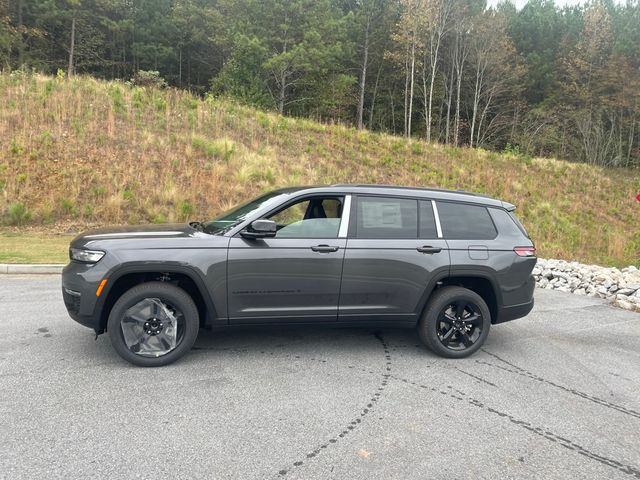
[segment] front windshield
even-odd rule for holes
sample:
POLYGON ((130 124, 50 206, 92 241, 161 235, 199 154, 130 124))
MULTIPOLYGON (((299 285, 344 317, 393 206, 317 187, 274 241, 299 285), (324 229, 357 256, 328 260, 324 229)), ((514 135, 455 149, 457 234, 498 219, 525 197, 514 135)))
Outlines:
POLYGON ((204 224, 204 232, 211 234, 221 234, 237 225, 243 221, 254 212, 264 207, 277 202, 281 197, 289 195, 281 190, 271 192, 251 200, 245 203, 235 207, 221 214, 211 221, 204 224))

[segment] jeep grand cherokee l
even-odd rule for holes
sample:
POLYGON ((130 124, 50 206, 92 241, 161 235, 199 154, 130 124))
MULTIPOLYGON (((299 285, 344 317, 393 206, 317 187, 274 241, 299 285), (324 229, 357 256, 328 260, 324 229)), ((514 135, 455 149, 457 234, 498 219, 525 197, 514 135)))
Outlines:
POLYGON ((76 237, 70 245, 70 262, 62 272, 63 299, 71 317, 99 334, 107 332, 118 355, 138 366, 159 366, 173 362, 191 349, 200 328, 231 328, 244 325, 322 324, 326 325, 415 327, 425 345, 439 356, 463 358, 478 350, 486 339, 491 325, 525 316, 533 307, 534 278, 530 275, 536 262, 534 245, 514 215, 512 204, 467 192, 385 186, 335 185, 326 187, 287 188, 265 194, 204 223, 133 226, 93 230, 76 237))

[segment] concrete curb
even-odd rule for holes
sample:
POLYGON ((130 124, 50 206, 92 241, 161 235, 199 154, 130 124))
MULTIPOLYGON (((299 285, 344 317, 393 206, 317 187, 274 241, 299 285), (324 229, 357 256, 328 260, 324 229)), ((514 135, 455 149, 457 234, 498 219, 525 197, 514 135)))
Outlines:
POLYGON ((0 274, 60 274, 65 264, 0 264, 0 274))

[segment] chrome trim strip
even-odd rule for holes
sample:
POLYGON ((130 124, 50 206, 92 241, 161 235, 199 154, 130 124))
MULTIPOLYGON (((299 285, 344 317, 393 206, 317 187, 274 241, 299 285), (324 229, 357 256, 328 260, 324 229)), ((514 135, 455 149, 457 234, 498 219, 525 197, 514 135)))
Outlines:
POLYGON ((438 238, 443 238, 439 215, 435 200, 431 200, 436 226, 438 238))
POLYGON ((86 235, 85 238, 90 239, 101 238, 105 238, 134 237, 141 237, 145 236, 149 237, 160 236, 175 236, 183 234, 183 232, 177 231, 152 231, 148 232, 118 232, 110 233, 96 234, 86 235))
POLYGON ((350 218, 351 204, 351 195, 345 195, 344 204, 342 211, 342 216, 338 234, 338 238, 345 238, 347 237, 350 218))

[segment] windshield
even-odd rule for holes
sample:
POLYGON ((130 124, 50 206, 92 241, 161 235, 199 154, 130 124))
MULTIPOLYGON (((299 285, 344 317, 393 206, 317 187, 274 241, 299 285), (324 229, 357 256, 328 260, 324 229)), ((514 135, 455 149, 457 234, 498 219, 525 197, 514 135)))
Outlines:
POLYGON ((221 214, 211 221, 204 224, 204 232, 211 234, 222 234, 240 223, 253 213, 266 206, 276 203, 281 198, 289 195, 281 190, 268 193, 233 208, 221 214))

